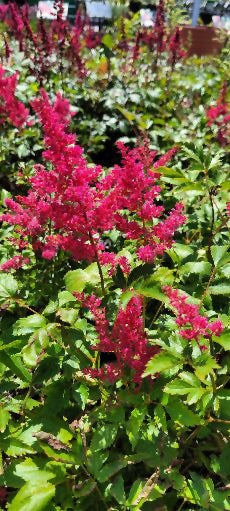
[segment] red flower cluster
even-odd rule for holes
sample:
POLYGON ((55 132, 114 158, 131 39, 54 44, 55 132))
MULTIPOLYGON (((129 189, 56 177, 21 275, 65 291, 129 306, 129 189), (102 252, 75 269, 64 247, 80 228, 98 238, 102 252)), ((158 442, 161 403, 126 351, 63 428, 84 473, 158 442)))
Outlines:
POLYGON ((105 308, 100 308, 101 300, 93 295, 84 299, 84 294, 74 294, 81 301, 83 306, 89 309, 93 316, 95 322, 95 326, 100 342, 93 347, 94 350, 105 353, 113 353, 116 357, 116 362, 108 364, 100 369, 88 369, 84 372, 103 381, 106 380, 113 383, 119 379, 124 375, 125 369, 131 370, 132 378, 133 382, 140 385, 142 381, 142 375, 145 369, 147 362, 159 351, 157 347, 153 346, 148 346, 148 340, 144 330, 144 324, 142 314, 142 298, 138 296, 132 297, 125 309, 120 308, 112 330, 106 317, 106 312, 105 308))
POLYGON ((216 125, 218 128, 217 139, 220 145, 224 146, 230 144, 230 108, 229 103, 226 102, 227 88, 227 83, 225 82, 221 90, 220 95, 215 106, 210 107, 207 113, 208 122, 208 126, 216 125))
MULTIPOLYGON (((42 165, 35 165, 35 175, 31 179, 31 189, 27 196, 18 196, 16 201, 7 198, 5 203, 10 213, 6 213, 0 218, 13 225, 19 225, 22 229, 21 234, 29 238, 35 251, 41 250, 43 258, 52 259, 59 249, 69 252, 75 260, 98 260, 103 264, 110 264, 112 272, 119 263, 125 273, 129 273, 130 267, 125 257, 119 258, 114 254, 106 252, 102 239, 103 233, 116 227, 126 238, 135 240, 144 246, 137 249, 138 257, 144 261, 153 261, 158 254, 162 255, 167 248, 171 247, 175 230, 184 223, 183 206, 179 202, 168 215, 159 220, 164 210, 163 206, 155 204, 155 199, 159 196, 160 188, 155 182, 159 174, 154 173, 152 165, 156 152, 148 152, 145 146, 130 150, 121 143, 117 144, 122 154, 122 166, 116 165, 105 178, 101 178, 101 166, 89 166, 82 154, 83 150, 79 145, 75 145, 75 136, 69 133, 67 129, 72 115, 68 101, 59 94, 52 106, 44 90, 40 99, 34 100, 33 107, 37 113, 44 129, 46 150, 42 155, 53 167, 48 170, 42 165)), ((164 163, 173 156, 177 148, 173 148, 156 162, 155 169, 164 163)))
POLYGON ((10 259, 0 265, 0 271, 8 272, 13 269, 16 270, 20 268, 25 264, 27 264, 30 262, 29 258, 25 258, 21 255, 17 255, 10 259))
POLYGON ((2 124, 6 121, 18 128, 23 127, 28 121, 29 110, 25 107, 23 103, 16 99, 15 95, 16 91, 18 77, 17 73, 10 76, 5 76, 6 71, 0 66, 0 123, 2 124))
POLYGON ((177 62, 182 58, 186 56, 186 52, 182 49, 181 48, 181 39, 180 30, 177 26, 175 32, 170 39, 169 44, 169 49, 170 53, 169 60, 171 64, 171 69, 173 70, 175 66, 176 62, 177 62))
POLYGON ((168 286, 164 286, 163 290, 168 297, 172 306, 176 309, 178 314, 176 321, 177 325, 181 328, 179 332, 182 337, 189 340, 195 340, 198 344, 201 350, 205 350, 208 347, 204 344, 200 344, 199 340, 202 336, 207 339, 214 335, 218 336, 223 332, 224 327, 221 321, 217 320, 213 322, 209 322, 207 318, 200 315, 199 310, 199 306, 197 305, 187 303, 187 298, 186 294, 179 294, 179 291, 168 286))

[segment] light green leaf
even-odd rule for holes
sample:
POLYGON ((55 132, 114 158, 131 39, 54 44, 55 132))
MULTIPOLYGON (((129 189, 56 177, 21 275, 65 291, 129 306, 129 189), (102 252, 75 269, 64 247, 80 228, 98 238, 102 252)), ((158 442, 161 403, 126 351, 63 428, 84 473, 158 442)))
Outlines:
POLYGON ((33 333, 34 331, 38 329, 43 328, 46 326, 46 319, 42 316, 37 314, 33 314, 33 315, 28 316, 17 321, 14 325, 14 330, 13 328, 14 335, 25 335, 29 333, 33 333))
POLYGON ((230 287, 229 283, 225 282, 227 283, 217 284, 209 287, 209 293, 213 295, 229 295, 230 293, 230 287))
POLYGON ((36 349, 34 341, 33 343, 29 344, 23 348, 22 352, 23 360, 26 366, 30 368, 33 368, 36 364, 38 355, 36 349))
POLYGON ((4 432, 9 421, 11 416, 9 412, 1 407, 0 408, 0 432, 4 432))
POLYGON ((218 267, 221 266, 221 262, 223 257, 224 257, 228 250, 228 245, 220 246, 222 245, 213 245, 211 248, 211 253, 214 264, 218 267))
POLYGON ((42 484, 35 483, 28 481, 19 491, 13 500, 9 507, 9 511, 40 511, 44 510, 55 494, 55 486, 48 482, 42 482, 42 484))
POLYGON ((216 362, 214 358, 213 358, 209 355, 205 353, 204 353, 196 359, 194 363, 195 373, 198 378, 203 382, 205 383, 206 382, 206 378, 211 372, 213 375, 213 370, 219 368, 219 366, 216 362))
POLYGON ((85 270, 79 269, 71 271, 68 272, 65 277, 65 281, 67 289, 70 292, 76 291, 77 292, 82 292, 84 289, 87 283, 94 285, 97 285, 100 281, 100 277, 97 265, 96 263, 92 263, 92 264, 88 266, 85 270))
POLYGON ((191 385, 184 381, 179 378, 176 378, 166 385, 164 389, 165 392, 174 395, 185 395, 189 393, 191 391, 192 387, 191 385))
POLYGON ((213 341, 221 345, 226 351, 230 350, 230 332, 227 333, 220 336, 221 337, 213 336, 213 341))
POLYGON ((102 37, 102 43, 110 49, 112 49, 114 45, 114 41, 112 35, 108 34, 107 34, 102 37))
POLYGON ((197 274, 209 275, 211 271, 211 265, 209 262, 205 262, 204 261, 200 262, 188 262, 183 265, 180 269, 180 273, 183 275, 184 274, 198 273, 197 274))
POLYGON ((13 297, 17 292, 18 288, 18 286, 17 282, 12 275, 2 273, 1 275, 0 273, 0 297, 1 303, 5 299, 13 297))
POLYGON ((57 316, 59 316, 63 322, 65 322, 71 324, 71 325, 77 320, 78 316, 78 310, 74 309, 73 308, 69 309, 60 308, 57 312, 57 316))
POLYGON ((66 286, 68 291, 72 291, 81 292, 83 291, 86 285, 88 279, 86 274, 85 274, 84 270, 80 269, 70 271, 66 274, 65 279, 66 286))
POLYGON ((162 352, 158 354, 147 363, 146 369, 143 375, 144 377, 149 375, 153 375, 159 372, 165 371, 169 369, 178 365, 182 365, 183 362, 179 359, 167 353, 162 352))
POLYGON ((65 305, 70 302, 76 302, 76 298, 73 295, 73 294, 68 291, 62 291, 58 293, 59 306, 62 307, 64 305, 65 305))

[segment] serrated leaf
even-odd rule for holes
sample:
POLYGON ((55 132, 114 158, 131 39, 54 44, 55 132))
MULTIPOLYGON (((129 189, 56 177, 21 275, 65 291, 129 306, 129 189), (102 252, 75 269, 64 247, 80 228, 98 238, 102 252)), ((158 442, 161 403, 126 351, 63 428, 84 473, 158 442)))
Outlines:
POLYGON ((125 459, 121 459, 110 463, 105 464, 101 469, 96 475, 97 480, 101 483, 105 482, 114 475, 127 465, 127 461, 125 459))
POLYGON ((2 301, 5 299, 13 297, 17 292, 18 288, 18 286, 17 282, 13 276, 8 274, 0 274, 0 300, 2 301))
POLYGON ((15 322, 13 331, 14 335, 25 335, 29 333, 32 333, 38 329, 43 328, 46 326, 46 319, 42 316, 37 314, 33 314, 33 315, 28 316, 19 320, 15 322))
POLYGON ((64 305, 65 305, 70 302, 76 302, 76 298, 73 295, 73 294, 68 291, 62 291, 58 293, 59 306, 62 307, 64 305))
POLYGON ((204 353, 199 357, 195 360, 194 366, 196 375, 201 381, 205 382, 208 375, 208 374, 213 373, 213 370, 219 368, 219 366, 216 362, 214 358, 213 358, 209 355, 204 353))
POLYGON ((198 415, 194 413, 183 403, 179 399, 175 398, 171 398, 166 406, 165 405, 166 410, 170 416, 173 421, 185 426, 189 427, 193 427, 193 426, 202 424, 203 422, 198 415))
POLYGON ((127 421, 126 430, 128 437, 133 449, 136 445, 139 437, 140 432, 140 428, 143 422, 146 414, 136 408, 132 411, 128 422, 127 421))
POLYGON ((62 308, 57 311, 57 316, 59 316, 63 322, 69 323, 69 324, 73 325, 73 323, 77 320, 78 316, 78 310, 71 308, 73 309, 66 309, 62 308))
POLYGON ((43 482, 42 485, 38 484, 28 481, 19 491, 12 501, 9 507, 9 511, 40 511, 44 510, 55 494, 55 486, 48 482, 43 482))
POLYGON ((143 377, 156 374, 156 373, 168 370, 169 369, 178 365, 182 365, 183 362, 178 358, 167 353, 162 352, 158 354, 148 362, 143 377))
POLYGON ((164 392, 174 395, 185 395, 189 393, 191 391, 192 387, 191 385, 184 381, 179 378, 177 378, 173 380, 164 387, 164 392))
POLYGON ((221 337, 213 336, 213 341, 221 345, 226 351, 230 350, 230 332, 227 333, 220 336, 221 337))
POLYGON ((76 401, 82 409, 83 411, 85 408, 89 395, 89 391, 88 387, 84 384, 74 384, 73 387, 73 396, 76 401))
POLYGON ((9 421, 11 416, 9 412, 1 407, 0 408, 0 432, 4 432, 9 421))
POLYGON ((124 505, 125 503, 126 497, 125 499, 124 482, 122 475, 119 475, 113 483, 111 489, 110 488, 110 493, 120 505, 124 505))
POLYGON ((23 348, 22 353, 23 360, 26 366, 30 368, 34 367, 36 365, 37 361, 38 354, 37 353, 35 344, 34 342, 28 345, 23 348))
POLYGON ((2 363, 8 368, 12 371, 13 375, 17 375, 22 381, 26 382, 30 382, 32 377, 28 370, 26 368, 23 364, 20 357, 17 355, 9 355, 9 354, 5 352, 1 352, 0 355, 0 362, 2 363))
POLYGON ((78 269, 76 270, 70 271, 66 274, 65 279, 66 286, 68 291, 72 291, 81 292, 83 291, 86 285, 88 278, 87 280, 87 276, 84 271, 85 270, 78 269))
POLYGON ((96 263, 92 263, 92 264, 88 266, 85 270, 79 269, 71 271, 68 272, 65 277, 65 281, 67 289, 70 292, 74 291, 78 292, 82 292, 84 289, 87 283, 94 285, 98 284, 100 281, 100 277, 97 265, 96 263))
POLYGON ((228 283, 224 283, 222 284, 217 284, 209 287, 209 293, 213 295, 229 295, 230 293, 230 286, 228 283))
POLYGON ((224 257, 228 250, 228 245, 220 246, 222 245, 213 245, 211 248, 211 253, 213 261, 216 267, 220 267, 222 258, 224 257))
POLYGON ((58 308, 58 303, 55 301, 50 301, 43 311, 43 314, 45 315, 54 314, 52 313, 56 312, 57 306, 58 308))
POLYGON ((101 426, 98 430, 93 433, 92 442, 91 440, 90 450, 93 452, 99 451, 108 447, 113 443, 116 437, 118 428, 118 425, 112 424, 106 424, 101 426))
POLYGON ((193 254, 194 250, 190 247, 182 244, 176 243, 175 243, 171 249, 167 251, 170 256, 171 256, 172 253, 174 253, 180 258, 178 259, 182 259, 182 260, 189 256, 193 254))
POLYGON ((208 275, 211 273, 211 265, 209 262, 205 262, 201 261, 203 262, 188 262, 181 266, 180 271, 181 274, 191 274, 195 273, 199 274, 208 275))

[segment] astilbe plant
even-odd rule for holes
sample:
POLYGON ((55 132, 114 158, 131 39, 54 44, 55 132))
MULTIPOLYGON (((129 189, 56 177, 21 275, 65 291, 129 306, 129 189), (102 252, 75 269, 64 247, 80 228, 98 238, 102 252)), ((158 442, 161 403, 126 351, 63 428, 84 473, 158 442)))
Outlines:
POLYGON ((217 126, 217 140, 221 146, 227 146, 230 142, 230 106, 227 100, 227 82, 225 82, 222 87, 217 101, 215 106, 210 107, 207 112, 208 126, 217 126))
MULTIPOLYGON (((48 169, 41 165, 35 165, 35 174, 30 180, 31 188, 27 195, 4 200, 8 210, 0 219, 14 226, 19 237, 19 253, 2 265, 1 270, 7 271, 16 270, 28 262, 28 258, 24 256, 23 251, 30 243, 35 253, 46 259, 53 259, 60 249, 77 261, 96 262, 101 281, 101 293, 106 296, 102 265, 106 266, 110 276, 114 273, 118 264, 126 276, 130 273, 131 268, 127 258, 112 251, 108 252, 102 238, 116 228, 121 237, 134 242, 134 261, 153 262, 157 256, 162 256, 166 250, 172 246, 174 233, 185 222, 184 207, 179 203, 166 215, 163 206, 156 203, 161 190, 157 183, 160 167, 170 160, 178 149, 174 147, 154 163, 156 152, 151 152, 146 144, 130 150, 121 143, 117 143, 122 155, 122 165, 117 165, 104 176, 101 166, 88 165, 81 147, 75 144, 75 136, 67 131, 72 115, 68 101, 59 94, 52 106, 46 93, 42 90, 40 98, 33 101, 32 105, 38 116, 44 131, 46 149, 42 156, 49 164, 48 169)), ((95 296, 80 297, 83 306, 88 308, 92 314, 100 342, 94 349, 98 351, 113 353, 116 358, 116 363, 111 363, 99 370, 88 370, 89 374, 112 383, 124 376, 127 369, 131 372, 132 382, 140 386, 146 364, 159 349, 149 346, 142 313, 142 297, 134 295, 124 310, 120 308, 112 328, 107 320, 105 307, 101 306, 101 300, 95 296)))
POLYGON ((1 65, 0 70, 0 117, 1 115, 0 124, 7 122, 18 128, 24 127, 28 122, 29 110, 25 107, 23 103, 16 98, 16 89, 18 81, 18 74, 16 73, 8 77, 5 70, 1 65))
POLYGON ((17 196, 16 200, 6 199, 7 212, 1 218, 12 225, 20 226, 22 235, 30 240, 35 251, 41 251, 42 256, 47 259, 53 259, 59 249, 66 251, 77 261, 96 261, 100 270, 100 264, 110 264, 115 270, 116 262, 123 264, 126 273, 130 271, 126 259, 116 260, 116 253, 106 253, 102 235, 115 227, 127 240, 136 240, 136 253, 139 260, 152 263, 157 255, 161 255, 172 246, 174 233, 185 221, 183 203, 178 203, 168 214, 164 214, 164 207, 155 203, 161 191, 157 182, 158 176, 157 169, 171 159, 178 148, 173 148, 153 164, 155 153, 149 154, 147 161, 144 147, 130 150, 122 144, 118 144, 122 154, 122 166, 117 165, 104 177, 100 166, 88 165, 81 147, 75 144, 75 136, 67 132, 71 115, 69 102, 58 95, 53 106, 43 90, 41 97, 33 101, 33 107, 37 113, 44 130, 46 149, 42 155, 49 163, 49 170, 42 165, 35 165, 35 175, 30 179, 31 189, 26 196, 17 196))
POLYGON ((92 347, 95 351, 103 353, 112 353, 116 358, 116 362, 105 364, 101 369, 85 369, 84 373, 103 381, 107 381, 111 384, 125 377, 125 370, 129 370, 132 373, 128 376, 134 384, 142 385, 142 375, 145 369, 147 362, 159 351, 157 347, 149 345, 147 336, 145 330, 143 315, 143 298, 137 295, 132 297, 125 308, 120 308, 112 329, 106 317, 106 308, 101 306, 101 299, 93 295, 86 297, 82 294, 74 293, 77 299, 81 302, 82 306, 88 308, 92 314, 95 324, 95 328, 99 338, 99 343, 92 347))
POLYGON ((199 305, 188 303, 188 296, 184 293, 179 293, 178 289, 173 289, 169 286, 164 286, 163 289, 170 301, 171 306, 177 311, 177 317, 176 322, 180 329, 179 332, 182 337, 190 341, 195 340, 198 344, 201 350, 206 350, 208 347, 208 342, 212 335, 220 336, 224 328, 222 322, 218 320, 211 322, 204 316, 200 315, 200 309, 199 305), (201 339, 206 342, 201 343, 201 339))

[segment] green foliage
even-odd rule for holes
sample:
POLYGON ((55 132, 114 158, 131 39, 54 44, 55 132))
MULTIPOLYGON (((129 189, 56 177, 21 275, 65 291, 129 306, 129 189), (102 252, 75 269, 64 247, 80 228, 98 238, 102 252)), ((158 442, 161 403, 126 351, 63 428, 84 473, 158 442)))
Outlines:
MULTIPOLYGON (((173 167, 160 167, 161 201, 169 211, 179 199, 185 204, 187 219, 185 228, 178 233, 172 247, 153 264, 133 264, 133 242, 122 237, 114 230, 104 241, 120 255, 126 255, 131 265, 131 271, 127 279, 119 266, 113 278, 102 268, 106 292, 103 296, 98 265, 74 262, 62 252, 52 262, 38 257, 31 268, 23 268, 11 274, 0 272, 0 393, 0 506, 11 511, 127 511, 229 511, 229 456, 230 394, 229 389, 230 311, 228 298, 230 286, 229 223, 226 216, 226 203, 229 199, 229 154, 225 148, 220 150, 214 133, 206 126, 206 108, 217 100, 228 64, 224 54, 218 59, 192 58, 176 65, 173 74, 167 61, 155 71, 151 56, 144 53, 129 75, 124 74, 125 53, 116 49, 121 37, 118 21, 116 32, 103 35, 101 47, 87 56, 88 77, 82 81, 64 68, 62 77, 53 70, 45 86, 52 98, 59 89, 69 100, 78 114, 72 118, 71 128, 86 151, 88 160, 103 163, 104 171, 119 160, 114 145, 117 139, 132 145, 144 135, 148 136, 150 148, 164 154, 174 143, 180 146, 173 167), (125 308, 133 295, 143 296, 145 328, 150 343, 158 352, 147 364, 140 389, 134 386, 131 373, 113 385, 88 376, 84 370, 90 366, 97 369, 109 359, 91 349, 97 342, 95 322, 72 293, 83 292, 102 297, 111 327, 115 321, 119 307, 125 308), (201 306, 201 312, 211 320, 222 319, 225 329, 220 337, 214 335, 203 353, 195 341, 189 342, 182 338, 168 299, 161 288, 169 285, 187 293, 191 302, 201 306)), ((0 151, 1 209, 5 198, 26 192, 27 180, 33 173, 33 162, 44 164, 42 134, 35 117, 35 123, 20 131, 6 123, 1 126, 0 151), (20 165, 24 176, 16 176, 20 165)), ((40 88, 30 73, 27 59, 23 60, 14 44, 11 69, 20 71, 17 97, 27 105, 40 88)), ((1 264, 15 255, 12 227, 1 226, 1 264)), ((126 34, 136 30, 137 20, 124 19, 126 34)), ((173 27, 177 18, 172 1, 168 16, 173 27)))

